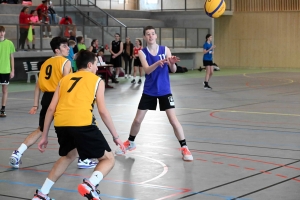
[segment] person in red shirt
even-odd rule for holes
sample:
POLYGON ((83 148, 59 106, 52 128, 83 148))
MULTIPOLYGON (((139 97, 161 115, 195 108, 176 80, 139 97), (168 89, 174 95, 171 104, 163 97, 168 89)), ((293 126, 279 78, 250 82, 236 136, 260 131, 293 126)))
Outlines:
MULTIPOLYGON (((42 0, 42 4, 38 5, 36 9, 38 13, 39 19, 42 23, 46 24, 49 38, 52 38, 51 29, 50 25, 49 24, 48 9, 47 4, 47 0, 42 0)), ((42 26, 43 36, 45 38, 47 37, 45 31, 45 26, 42 26)))
POLYGON ((29 25, 31 24, 31 20, 30 19, 31 15, 29 13, 28 15, 29 9, 26 5, 25 7, 23 7, 20 13, 19 18, 20 30, 19 47, 21 47, 21 50, 25 50, 24 47, 25 43, 28 33, 29 25))
POLYGON ((63 35, 65 37, 66 37, 72 40, 76 41, 76 26, 73 24, 72 19, 71 17, 67 16, 66 16, 62 18, 59 23, 60 25, 61 33, 65 33, 60 35, 63 35))
POLYGON ((72 24, 71 25, 73 24, 72 19, 71 17, 67 16, 63 17, 60 21, 59 24, 68 25, 72 24))

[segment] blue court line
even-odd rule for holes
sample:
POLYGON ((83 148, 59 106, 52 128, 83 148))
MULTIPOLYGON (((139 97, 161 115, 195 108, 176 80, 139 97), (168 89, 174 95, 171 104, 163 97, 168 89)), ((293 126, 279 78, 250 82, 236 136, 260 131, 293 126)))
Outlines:
MULTIPOLYGON (((41 188, 41 185, 35 184, 26 183, 22 182, 17 182, 6 180, 0 180, 0 183, 4 183, 14 185, 19 185, 28 187, 41 188)), ((232 199, 235 197, 225 196, 216 194, 204 193, 193 192, 189 193, 185 193, 188 194, 195 194, 207 196, 212 196, 217 197, 221 199, 228 200, 232 199)), ((138 199, 132 198, 127 198, 118 196, 114 196, 105 194, 101 194, 98 196, 103 197, 105 197, 115 199, 132 200, 136 200, 138 199)), ((74 193, 79 193, 77 192, 79 191, 70 189, 64 188, 58 188, 54 187, 50 189, 52 190, 74 193)), ((245 198, 241 198, 238 200, 250 200, 252 199, 245 198)), ((142 185, 141 183, 140 185, 142 185)), ((148 185, 147 183, 146 185, 148 185)))
MULTIPOLYGON (((32 184, 21 182, 15 182, 7 180, 0 180, 0 183, 5 183, 13 185, 20 185, 24 186, 29 187, 41 188, 41 185, 36 184, 32 184)), ((135 200, 137 199, 131 198, 127 198, 118 196, 114 196, 105 194, 101 194, 98 196, 103 197, 105 197, 115 199, 131 200, 135 200)), ((58 188, 54 187, 50 189, 52 190, 61 191, 75 193, 79 193, 77 192, 79 191, 70 189, 62 188, 58 188)))

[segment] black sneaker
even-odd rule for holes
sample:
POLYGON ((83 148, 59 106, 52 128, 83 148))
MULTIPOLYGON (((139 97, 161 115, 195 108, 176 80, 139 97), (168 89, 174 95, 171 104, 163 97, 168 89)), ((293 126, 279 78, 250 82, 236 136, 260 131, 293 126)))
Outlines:
POLYGON ((112 83, 118 83, 120 82, 116 79, 114 79, 113 78, 112 83))
POLYGON ((0 113, 0 117, 6 117, 6 115, 5 110, 1 110, 0 113))
POLYGON ((136 82, 134 78, 131 82, 133 84, 137 83, 136 82))
POLYGON ((141 84, 142 83, 141 79, 139 79, 138 84, 141 84))
POLYGON ((207 84, 209 83, 204 81, 203 83, 204 87, 204 89, 213 89, 207 84))

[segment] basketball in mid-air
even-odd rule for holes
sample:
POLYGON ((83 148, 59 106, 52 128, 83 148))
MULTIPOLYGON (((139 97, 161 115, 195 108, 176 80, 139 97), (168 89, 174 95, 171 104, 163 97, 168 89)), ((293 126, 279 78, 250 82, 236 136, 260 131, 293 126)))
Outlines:
POLYGON ((225 11, 226 7, 225 0, 206 0, 204 7, 206 13, 209 17, 216 18, 220 17, 225 11))

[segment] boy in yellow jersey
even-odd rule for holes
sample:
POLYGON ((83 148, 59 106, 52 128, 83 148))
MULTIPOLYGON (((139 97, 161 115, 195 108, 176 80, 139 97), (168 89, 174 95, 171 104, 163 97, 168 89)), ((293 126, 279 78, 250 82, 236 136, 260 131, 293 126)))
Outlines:
MULTIPOLYGON (((72 72, 71 67, 71 62, 64 56, 68 56, 69 50, 67 39, 62 37, 56 37, 51 40, 50 45, 55 55, 45 61, 41 67, 38 81, 35 88, 34 101, 34 105, 29 112, 31 114, 35 114, 38 108, 39 102, 40 91, 44 92, 41 102, 42 108, 40 112, 39 121, 39 128, 26 137, 24 141, 17 150, 14 150, 10 158, 9 164, 14 168, 19 168, 21 161, 21 157, 24 152, 38 140, 42 133, 44 125, 44 121, 46 113, 52 99, 55 90, 58 84, 62 77, 72 72)), ((87 160, 83 161, 79 159, 78 162, 78 168, 94 168, 97 163, 87 160)))
MULTIPOLYGON (((45 182, 41 189, 37 191, 32 200, 51 200, 48 194, 52 186, 65 171, 70 164, 76 159, 77 151, 82 159, 89 158, 98 158, 98 163, 92 175, 89 179, 83 179, 83 183, 77 186, 79 193, 90 200, 100 200, 99 192, 96 188, 100 181, 107 175, 114 165, 114 156, 107 142, 102 133, 97 126, 95 120, 93 113, 94 103, 96 102, 99 113, 104 123, 112 135, 114 143, 119 146, 125 154, 125 148, 117 133, 110 115, 105 105, 104 92, 105 88, 105 84, 100 77, 94 75, 98 69, 97 64, 97 59, 94 53, 87 50, 81 50, 78 54, 76 62, 78 68, 78 72, 65 76, 60 82, 55 92, 45 117, 44 128, 40 142, 38 144, 38 148, 43 153, 48 143, 48 131, 54 116, 54 125, 60 147, 59 150, 60 159, 56 161, 45 182), (74 116, 72 119, 68 116, 74 116)), ((62 196, 57 198, 63 199, 62 196)))

